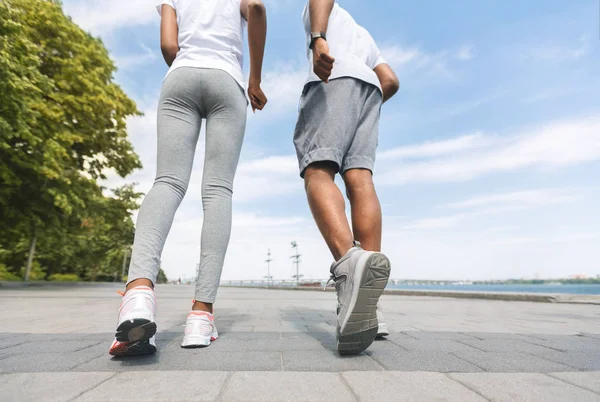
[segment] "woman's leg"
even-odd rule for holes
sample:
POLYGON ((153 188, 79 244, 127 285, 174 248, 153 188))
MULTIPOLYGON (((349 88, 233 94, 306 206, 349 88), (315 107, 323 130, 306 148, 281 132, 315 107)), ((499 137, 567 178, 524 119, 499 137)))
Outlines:
POLYGON ((201 242, 201 256, 196 288, 194 309, 212 312, 212 304, 215 299, 220 280, 224 260, 230 237, 232 214, 232 202, 233 182, 238 163, 245 131, 247 107, 247 102, 242 90, 231 76, 221 70, 203 70, 206 76, 202 100, 207 115, 205 159, 202 186, 202 194, 204 214, 201 242))
POLYGON ((135 237, 128 281, 128 290, 133 287, 154 284, 159 271, 161 254, 176 212, 186 192, 192 170, 194 155, 202 120, 199 109, 193 94, 197 96, 194 69, 180 68, 171 73, 164 82, 159 102, 157 123, 158 135, 157 173, 154 185, 143 201, 137 221, 135 237))

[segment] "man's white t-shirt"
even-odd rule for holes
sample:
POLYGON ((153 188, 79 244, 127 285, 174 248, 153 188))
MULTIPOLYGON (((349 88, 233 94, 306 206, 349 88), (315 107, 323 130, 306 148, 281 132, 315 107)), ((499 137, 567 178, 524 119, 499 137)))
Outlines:
POLYGON ((175 9, 177 17, 178 31, 178 42, 180 49, 166 76, 179 67, 191 67, 220 69, 231 75, 241 87, 245 88, 242 70, 243 62, 243 48, 244 34, 247 24, 241 13, 240 6, 241 0, 161 0, 157 8, 160 15, 164 4, 175 9))
MULTIPOLYGON (((374 40, 368 31, 356 23, 352 16, 337 3, 335 3, 328 22, 328 28, 326 34, 331 56, 335 58, 334 66, 330 78, 350 77, 358 79, 373 85, 381 89, 379 80, 373 69, 380 64, 385 63, 374 40)), ((309 76, 306 83, 317 81, 322 81, 313 72, 313 52, 309 49, 311 28, 309 6, 307 2, 303 14, 303 20, 307 37, 307 55, 310 67, 309 76)))

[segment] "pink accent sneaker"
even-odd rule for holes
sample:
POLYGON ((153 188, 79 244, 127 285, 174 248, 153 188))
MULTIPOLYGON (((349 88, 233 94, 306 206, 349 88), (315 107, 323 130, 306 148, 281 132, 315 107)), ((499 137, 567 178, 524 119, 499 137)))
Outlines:
POLYGON ((218 333, 214 323, 214 315, 210 313, 202 311, 193 310, 188 315, 186 321, 184 338, 181 345, 182 348, 197 348, 209 346, 211 342, 216 340, 218 337, 218 333))

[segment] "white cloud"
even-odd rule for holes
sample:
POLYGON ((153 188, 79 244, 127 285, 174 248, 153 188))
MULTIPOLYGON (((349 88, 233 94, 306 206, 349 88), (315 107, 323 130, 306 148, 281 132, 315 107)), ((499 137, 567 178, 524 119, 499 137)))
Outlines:
POLYGON ((532 48, 530 53, 533 58, 540 61, 549 62, 557 62, 576 61, 589 54, 590 48, 589 38, 586 36, 581 36, 576 44, 564 45, 559 45, 552 43, 546 44, 532 48))
POLYGON ((386 44, 381 46, 380 50, 383 57, 390 66, 396 70, 401 82, 411 76, 411 82, 414 82, 415 77, 421 77, 451 79, 455 79, 455 74, 451 71, 449 64, 453 53, 449 50, 444 50, 437 53, 428 53, 417 47, 404 47, 393 44, 386 44))
MULTIPOLYGON (((541 189, 489 194, 474 196, 462 201, 442 205, 441 208, 465 210, 464 212, 443 216, 422 218, 407 224, 405 229, 436 229, 452 227, 469 219, 485 216, 496 215, 533 208, 538 208, 546 206, 573 202, 581 199, 581 193, 579 189, 541 189)), ((488 233, 514 230, 514 227, 503 227, 491 231, 487 229, 488 233)))
POLYGON ((473 50, 473 46, 471 45, 462 45, 458 50, 455 55, 456 58, 463 61, 470 60, 474 57, 473 50))
POLYGON ((509 206, 528 207, 574 201, 580 198, 579 190, 574 189, 538 189, 534 190, 530 190, 496 194, 490 194, 472 197, 466 200, 445 205, 446 208, 463 209, 492 206, 509 206))
POLYGON ((491 141, 478 131, 474 134, 465 135, 447 140, 429 141, 422 144, 405 146, 381 152, 377 156, 379 160, 394 159, 416 159, 458 153, 486 146, 491 141))
MULTIPOLYGON (((413 182, 452 182, 472 180, 492 173, 516 171, 526 169, 554 169, 583 163, 600 159, 600 119, 594 118, 554 122, 521 134, 509 136, 486 136, 482 139, 487 142, 487 147, 474 149, 466 153, 458 146, 456 153, 449 153, 440 157, 413 163, 402 163, 392 164, 391 160, 386 160, 378 177, 378 183, 388 185, 398 185, 413 182)), ((404 152, 399 149, 395 151, 400 155, 404 152)))
POLYGON ((143 52, 121 56, 113 56, 115 64, 119 70, 125 70, 137 68, 140 66, 146 65, 153 62, 158 59, 157 53, 144 44, 140 44, 143 52))
POLYGON ((268 119, 274 114, 285 113, 297 113, 299 99, 305 82, 308 76, 308 63, 278 63, 270 70, 264 72, 261 86, 267 97, 269 102, 261 114, 257 115, 261 120, 268 119))
POLYGON ((90 0, 86 1, 74 0, 69 0, 64 3, 65 13, 71 16, 76 23, 84 29, 91 32, 96 35, 101 35, 108 34, 122 27, 134 27, 153 23, 158 25, 160 18, 155 7, 155 2, 150 2, 146 0, 90 0))

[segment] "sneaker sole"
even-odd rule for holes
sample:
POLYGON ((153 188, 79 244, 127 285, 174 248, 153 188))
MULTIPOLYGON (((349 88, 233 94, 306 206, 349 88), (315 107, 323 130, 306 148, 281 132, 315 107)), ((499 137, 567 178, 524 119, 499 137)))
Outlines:
POLYGON ((123 344, 118 348, 112 349, 109 352, 110 355, 118 357, 134 356, 138 356, 154 354, 157 351, 156 346, 153 345, 147 340, 143 341, 140 341, 123 344))
POLYGON ((131 342, 146 341, 156 334, 157 328, 156 323, 147 319, 135 319, 133 320, 128 320, 121 323, 117 329, 115 336, 116 340, 120 342, 131 342))
POLYGON ((212 342, 216 341, 218 338, 218 336, 211 336, 209 340, 202 343, 191 343, 187 344, 183 343, 181 344, 181 348, 188 349, 200 348, 204 348, 210 346, 212 342))
POLYGON ((365 350, 372 344, 376 337, 378 332, 378 323, 376 311, 377 303, 384 290, 387 285, 391 270, 391 265, 389 259, 384 255, 380 253, 373 253, 367 259, 360 279, 358 292, 355 296, 353 308, 348 312, 343 329, 339 331, 337 345, 339 353, 344 355, 349 354, 357 354, 365 350))

